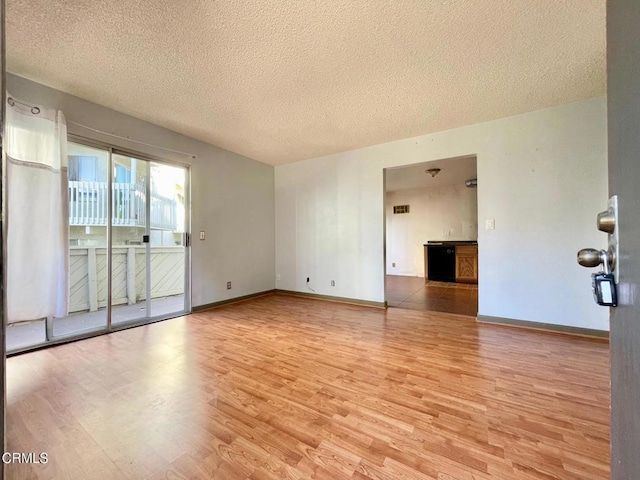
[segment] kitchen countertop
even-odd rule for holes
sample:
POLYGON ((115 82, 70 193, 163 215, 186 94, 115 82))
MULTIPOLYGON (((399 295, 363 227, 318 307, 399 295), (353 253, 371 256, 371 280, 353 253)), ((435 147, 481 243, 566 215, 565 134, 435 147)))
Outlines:
POLYGON ((477 240, 460 240, 462 241, 449 240, 443 241, 445 240, 437 240, 433 241, 429 241, 423 246, 436 245, 450 246, 463 245, 476 245, 478 244, 477 240))

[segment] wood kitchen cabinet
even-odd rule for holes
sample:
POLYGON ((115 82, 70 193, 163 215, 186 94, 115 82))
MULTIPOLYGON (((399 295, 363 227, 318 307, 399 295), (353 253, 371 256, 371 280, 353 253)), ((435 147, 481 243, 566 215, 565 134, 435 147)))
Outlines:
POLYGON ((478 284, 478 249, 477 245, 459 245, 455 247, 456 253, 456 264, 455 271, 456 282, 478 284))

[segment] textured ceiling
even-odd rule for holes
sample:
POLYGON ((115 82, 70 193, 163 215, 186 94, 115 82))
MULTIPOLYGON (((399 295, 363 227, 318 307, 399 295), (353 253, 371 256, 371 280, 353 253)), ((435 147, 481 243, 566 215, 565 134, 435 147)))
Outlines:
POLYGON ((276 165, 484 121, 604 94, 605 90, 605 0, 289 0, 137 0, 133 2, 100 0, 6 0, 7 38, 7 68, 11 72, 263 162, 276 165))

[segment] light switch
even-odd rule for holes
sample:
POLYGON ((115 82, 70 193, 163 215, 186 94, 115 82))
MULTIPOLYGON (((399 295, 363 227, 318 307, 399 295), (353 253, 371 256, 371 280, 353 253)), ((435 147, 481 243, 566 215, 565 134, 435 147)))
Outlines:
POLYGON ((487 230, 491 230, 495 229, 495 219, 487 219, 486 222, 485 226, 487 230))
POLYGON ((200 231, 200 240, 205 240, 205 231, 200 231))

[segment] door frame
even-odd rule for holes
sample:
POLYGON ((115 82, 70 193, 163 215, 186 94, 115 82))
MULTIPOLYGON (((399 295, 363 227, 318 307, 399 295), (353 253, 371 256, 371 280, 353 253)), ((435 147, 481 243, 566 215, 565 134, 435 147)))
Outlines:
MULTIPOLYGON (((387 288, 387 247, 388 249, 387 240, 387 193, 386 189, 387 185, 387 175, 388 171, 425 164, 436 162, 451 161, 473 157, 475 157, 476 167, 476 180, 478 176, 479 154, 475 153, 451 157, 437 158, 405 164, 382 167, 382 175, 383 179, 382 186, 382 195, 383 249, 383 282, 384 308, 395 308, 397 307, 388 305, 387 288)), ((477 184, 475 188, 476 192, 477 213, 476 215, 478 227, 478 237, 477 241, 478 245, 478 273, 480 270, 479 266, 480 260, 480 243, 479 239, 481 227, 480 210, 480 197, 479 192, 480 186, 477 184)), ((476 315, 479 316, 480 302, 480 278, 478 274, 478 303, 476 315)), ((426 271, 425 273, 425 284, 427 280, 426 271)))

